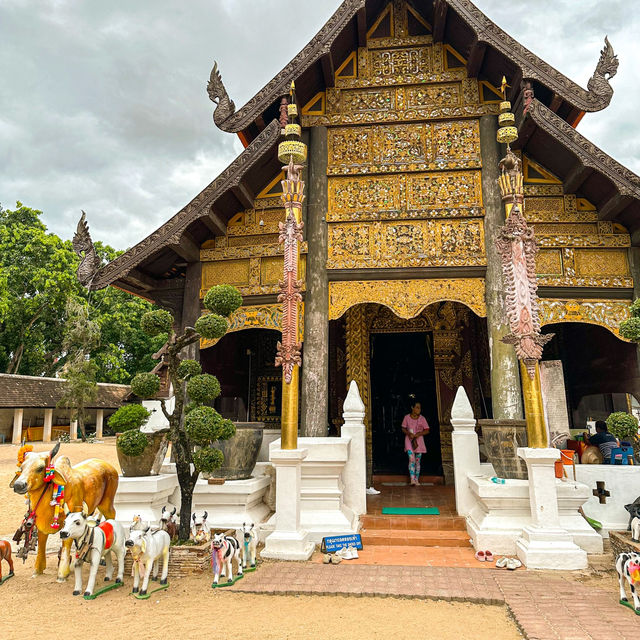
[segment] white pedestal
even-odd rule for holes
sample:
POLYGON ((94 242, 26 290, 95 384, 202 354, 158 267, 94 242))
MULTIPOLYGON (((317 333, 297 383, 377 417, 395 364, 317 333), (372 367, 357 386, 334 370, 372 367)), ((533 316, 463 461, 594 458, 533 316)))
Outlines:
POLYGON ((531 510, 532 526, 524 527, 522 536, 516 543, 518 557, 528 567, 534 569, 559 569, 570 570, 583 569, 588 566, 586 552, 578 547, 567 530, 560 527, 556 482, 554 464, 560 457, 560 450, 549 448, 519 448, 517 454, 526 461, 529 481, 529 495, 531 510))
POLYGON ((574 544, 571 536, 566 530, 559 528, 528 526, 523 529, 523 536, 516 541, 518 558, 529 568, 534 569, 565 570, 572 570, 585 569, 588 565, 586 553, 574 544))
POLYGON ((123 522, 132 522, 134 516, 139 515, 145 521, 158 524, 163 507, 170 506, 170 500, 178 486, 178 480, 176 474, 160 474, 156 476, 132 477, 120 477, 114 503, 116 511, 116 520, 123 522))
MULTIPOLYGON (((473 498, 474 505, 467 517, 467 530, 476 550, 491 550, 494 554, 509 555, 516 555, 516 541, 522 536, 524 527, 532 525, 528 480, 506 480, 504 484, 496 484, 490 481, 490 476, 483 475, 467 479, 470 492, 473 498)), ((578 510, 583 503, 588 500, 591 491, 584 484, 567 481, 556 480, 556 486, 560 527, 568 531, 574 543, 588 553, 602 553, 603 549, 602 537, 594 530, 580 514, 578 510)))
POLYGON ((302 461, 306 458, 308 451, 304 449, 287 450, 272 448, 270 452, 270 458, 276 469, 276 505, 275 530, 265 539, 265 547, 261 553, 262 557, 284 560, 307 560, 312 555, 315 545, 309 538, 308 532, 300 528, 300 518, 301 471, 302 461))
POLYGON ((199 479, 193 492, 192 507, 193 511, 199 513, 206 510, 208 514, 208 523, 212 529, 240 529, 243 523, 252 523, 258 526, 270 513, 268 506, 264 503, 263 499, 271 481, 270 477, 263 475, 243 480, 226 481, 223 485, 209 485, 206 479, 199 479))

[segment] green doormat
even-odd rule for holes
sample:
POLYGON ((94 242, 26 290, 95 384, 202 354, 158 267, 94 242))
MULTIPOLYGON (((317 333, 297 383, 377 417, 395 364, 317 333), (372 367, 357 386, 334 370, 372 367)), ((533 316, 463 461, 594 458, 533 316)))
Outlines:
POLYGON ((439 509, 434 507, 435 508, 414 508, 411 507, 407 508, 382 508, 382 515, 439 515, 439 509))

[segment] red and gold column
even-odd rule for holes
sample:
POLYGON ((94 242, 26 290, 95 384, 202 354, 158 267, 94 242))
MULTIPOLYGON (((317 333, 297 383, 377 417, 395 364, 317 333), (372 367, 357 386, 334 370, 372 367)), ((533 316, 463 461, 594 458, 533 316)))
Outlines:
POLYGON ((283 98, 280 120, 284 139, 278 146, 278 159, 283 163, 286 176, 282 183, 282 200, 285 210, 285 221, 280 223, 279 241, 284 246, 284 276, 280 286, 279 302, 283 304, 282 329, 282 338, 277 347, 276 366, 283 366, 282 385, 281 449, 297 449, 299 393, 299 371, 301 364, 301 344, 298 323, 302 284, 298 277, 303 224, 302 219, 302 205, 304 198, 304 182, 302 178, 302 170, 307 158, 307 146, 301 141, 301 126, 295 122, 298 114, 295 93, 295 86, 292 82, 289 100, 283 98))
MULTIPOLYGON (((548 444, 540 381, 539 362, 545 344, 552 338, 553 334, 541 335, 539 321, 535 257, 538 251, 533 229, 528 227, 524 214, 524 190, 520 159, 511 151, 510 144, 519 137, 510 103, 506 99, 500 104, 498 142, 507 144, 507 154, 499 163, 500 171, 499 184, 507 218, 495 241, 497 250, 501 256, 507 318, 511 332, 502 339, 505 343, 514 345, 520 364, 522 386, 529 448, 546 448, 548 444)), ((502 88, 504 93, 507 81, 503 78, 502 88)))

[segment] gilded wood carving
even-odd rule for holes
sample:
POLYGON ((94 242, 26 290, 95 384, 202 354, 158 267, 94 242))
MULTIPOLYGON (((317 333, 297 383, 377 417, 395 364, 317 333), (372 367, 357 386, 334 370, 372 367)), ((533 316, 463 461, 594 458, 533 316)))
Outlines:
POLYGON ((599 325, 605 327, 619 338, 624 340, 619 333, 619 324, 630 317, 629 310, 629 302, 622 300, 583 299, 548 299, 540 298, 539 305, 540 322, 542 326, 562 322, 580 322, 599 325))
POLYGON ((486 310, 484 294, 484 278, 462 278, 458 279, 436 279, 414 280, 329 282, 329 320, 336 319, 342 316, 348 309, 364 303, 377 303, 388 307, 399 317, 407 319, 417 316, 429 305, 441 301, 455 301, 467 306, 478 315, 482 317, 486 317, 486 310))

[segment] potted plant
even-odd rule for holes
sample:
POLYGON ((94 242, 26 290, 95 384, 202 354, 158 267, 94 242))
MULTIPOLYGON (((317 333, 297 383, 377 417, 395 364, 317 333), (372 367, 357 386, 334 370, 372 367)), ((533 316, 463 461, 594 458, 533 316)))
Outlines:
POLYGON ((640 440, 638 436, 638 428, 639 420, 634 416, 625 412, 613 412, 608 417, 606 421, 607 427, 610 433, 616 437, 621 442, 625 441, 631 443, 633 447, 635 460, 640 460, 639 451, 640 453, 640 440))
POLYGON ((146 408, 139 404, 131 404, 120 407, 109 419, 107 424, 117 435, 116 446, 118 458, 123 476, 128 477, 138 477, 158 474, 162 465, 168 446, 167 431, 147 434, 142 432, 141 428, 146 424, 151 414, 146 408))

